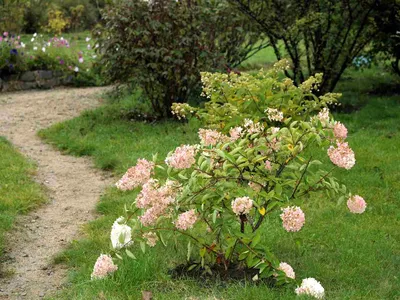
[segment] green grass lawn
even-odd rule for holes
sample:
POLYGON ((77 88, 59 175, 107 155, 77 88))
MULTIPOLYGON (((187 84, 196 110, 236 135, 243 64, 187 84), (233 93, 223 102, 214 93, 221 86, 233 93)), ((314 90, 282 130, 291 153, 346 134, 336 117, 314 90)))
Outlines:
MULTIPOLYGON (((326 299, 400 299, 400 201, 399 149, 400 145, 400 96, 374 95, 381 83, 390 83, 393 79, 386 73, 376 69, 363 72, 348 71, 337 88, 346 94, 342 102, 356 110, 349 114, 336 114, 335 118, 346 124, 349 130, 349 142, 356 154, 357 164, 351 171, 339 170, 335 174, 355 194, 363 195, 369 205, 363 216, 349 213, 345 204, 339 205, 334 201, 317 194, 302 207, 307 217, 307 224, 299 233, 289 234, 283 230, 277 216, 273 214, 264 226, 263 242, 271 248, 282 261, 286 261, 293 266, 297 278, 316 277, 326 289, 326 299)), ((123 193, 111 187, 96 207, 102 216, 85 227, 85 238, 71 244, 69 249, 56 258, 58 262, 66 263, 70 268, 70 286, 56 299, 139 299, 143 289, 152 291, 156 299, 215 299, 295 299, 293 286, 274 288, 250 282, 206 282, 189 279, 181 280, 172 279, 168 272, 185 257, 185 249, 178 251, 171 246, 165 247, 158 245, 143 255, 137 245, 132 246, 137 260, 126 259, 118 263, 119 269, 113 277, 99 281, 90 281, 90 275, 95 261, 99 254, 109 252, 109 236, 112 222, 123 213, 123 204, 133 202, 136 192, 123 193)), ((98 168, 109 169, 120 176, 141 157, 150 159, 153 153, 158 152, 160 161, 173 148, 183 143, 187 144, 197 142, 197 125, 166 122, 150 124, 131 121, 126 116, 134 102, 131 97, 83 114, 79 117, 44 130, 39 134, 48 142, 73 155, 91 155, 98 168)), ((326 152, 318 151, 319 158, 327 162, 326 152)))
MULTIPOLYGON (((0 137, 0 259, 1 259, 4 247, 4 234, 7 230, 11 229, 16 216, 27 212, 45 201, 44 191, 40 185, 32 180, 32 176, 35 171, 35 166, 24 157, 7 141, 2 137, 0 137)), ((1 275, 1 264, 0 266, 0 277, 1 275)))

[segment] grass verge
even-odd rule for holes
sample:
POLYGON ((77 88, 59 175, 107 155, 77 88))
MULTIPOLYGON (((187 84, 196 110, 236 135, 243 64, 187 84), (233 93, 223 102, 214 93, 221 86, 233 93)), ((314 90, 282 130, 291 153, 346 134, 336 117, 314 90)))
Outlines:
MULTIPOLYGON (((335 175, 341 179, 353 193, 362 195, 369 205, 364 215, 354 215, 349 213, 344 203, 340 204, 317 194, 302 207, 307 217, 307 224, 299 233, 289 234, 282 229, 277 215, 271 216, 264 226, 264 241, 279 258, 294 266, 297 278, 315 277, 324 285, 328 299, 400 299, 400 279, 398 275, 400 260, 400 177, 398 170, 398 150, 400 146, 400 96, 380 96, 371 94, 373 83, 386 81, 385 77, 371 71, 363 73, 348 72, 339 86, 346 96, 343 103, 353 103, 358 107, 351 113, 338 113, 335 118, 346 124, 349 130, 349 143, 356 153, 357 165, 350 171, 338 170, 335 175)), ((189 279, 173 280, 168 271, 184 259, 185 255, 171 245, 165 248, 161 244, 143 254, 135 244, 132 249, 138 260, 125 259, 119 262, 119 269, 113 277, 99 281, 90 281, 90 274, 98 254, 109 252, 109 233, 113 221, 123 213, 123 204, 133 202, 136 192, 123 193, 111 187, 96 207, 102 216, 85 227, 86 237, 73 243, 57 260, 70 266, 70 286, 56 299, 140 299, 142 290, 152 290, 155 299, 294 299, 293 286, 277 288, 251 282, 217 282, 197 281, 189 279)), ((133 102, 131 97, 84 114, 77 118, 54 126, 39 133, 42 137, 59 148, 72 154, 92 156, 98 167, 111 170, 120 175, 140 157, 149 158, 157 151, 161 160, 171 149, 181 144, 197 143, 196 124, 181 124, 174 122, 166 122, 150 124, 134 122, 126 118, 133 102)), ((319 158, 328 161, 323 150, 319 158)))
MULTIPOLYGON (((22 155, 4 138, 0 136, 0 259, 2 257, 5 246, 4 236, 6 231, 10 230, 17 215, 25 213, 34 208, 45 201, 45 197, 42 187, 31 179, 36 170, 34 164, 30 162, 22 155)), ((0 277, 1 275, 1 264, 0 266, 0 277)))

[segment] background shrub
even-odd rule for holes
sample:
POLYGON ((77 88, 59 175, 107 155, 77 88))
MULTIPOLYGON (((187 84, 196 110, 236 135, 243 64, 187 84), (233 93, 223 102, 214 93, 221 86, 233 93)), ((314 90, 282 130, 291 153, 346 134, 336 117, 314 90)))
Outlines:
POLYGON ((94 34, 98 37, 102 61, 106 68, 106 75, 110 80, 121 83, 137 83, 142 89, 150 101, 155 112, 161 116, 170 116, 170 107, 173 102, 186 102, 190 96, 200 94, 200 71, 228 69, 234 67, 259 48, 265 47, 265 43, 259 44, 260 36, 255 27, 242 17, 224 1, 203 0, 195 1, 186 0, 182 1, 160 0, 158 1, 122 1, 115 3, 104 11, 104 30, 95 29, 94 34))
POLYGON ((381 1, 373 0, 358 1, 354 0, 314 0, 310 1, 286 0, 281 1, 267 0, 229 0, 232 4, 249 17, 249 21, 253 21, 260 25, 263 31, 268 37, 278 60, 287 57, 292 62, 291 72, 286 72, 286 76, 290 77, 297 85, 315 73, 324 73, 319 92, 321 94, 333 91, 343 72, 352 62, 355 57, 370 44, 380 31, 377 21, 382 15, 394 10, 395 0, 385 0, 381 1))

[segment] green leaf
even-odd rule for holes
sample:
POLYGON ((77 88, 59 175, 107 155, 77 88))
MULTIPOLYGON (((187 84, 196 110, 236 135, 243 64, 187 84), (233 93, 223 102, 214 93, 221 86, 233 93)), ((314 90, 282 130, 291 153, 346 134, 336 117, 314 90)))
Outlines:
POLYGON ((262 232, 258 231, 257 232, 251 243, 251 247, 253 248, 260 242, 261 238, 261 233, 262 232))
POLYGON ((144 241, 141 241, 140 244, 141 249, 144 254, 146 251, 146 246, 144 241))
POLYGON ((136 259, 135 255, 130 251, 127 249, 125 249, 125 251, 128 257, 133 258, 131 259, 136 259))
POLYGON ((187 247, 187 261, 190 261, 191 254, 192 248, 191 241, 189 241, 187 247))
POLYGON ((188 180, 188 178, 181 173, 178 174, 179 178, 180 178, 184 180, 188 180))
POLYGON ((214 210, 212 217, 213 224, 214 223, 216 223, 216 219, 218 214, 218 211, 216 210, 214 210))
POLYGON ((204 258, 205 255, 207 250, 206 249, 204 246, 203 249, 202 247, 199 251, 200 253, 200 257, 204 258))
POLYGON ((282 186, 278 183, 277 182, 274 189, 277 195, 281 195, 282 193, 282 186))

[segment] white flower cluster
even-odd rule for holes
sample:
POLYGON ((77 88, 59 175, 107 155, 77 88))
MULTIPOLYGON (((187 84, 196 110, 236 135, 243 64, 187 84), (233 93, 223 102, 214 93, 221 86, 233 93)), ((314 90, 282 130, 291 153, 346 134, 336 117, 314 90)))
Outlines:
POLYGON ((325 294, 325 291, 320 282, 313 278, 307 278, 302 280, 301 286, 296 288, 295 293, 298 295, 308 295, 314 297, 318 299, 323 299, 325 294))
POLYGON ((112 247, 115 249, 120 249, 129 245, 132 243, 131 236, 131 228, 127 225, 123 224, 119 224, 123 222, 124 222, 124 218, 120 217, 113 223, 110 237, 111 239, 112 247))

